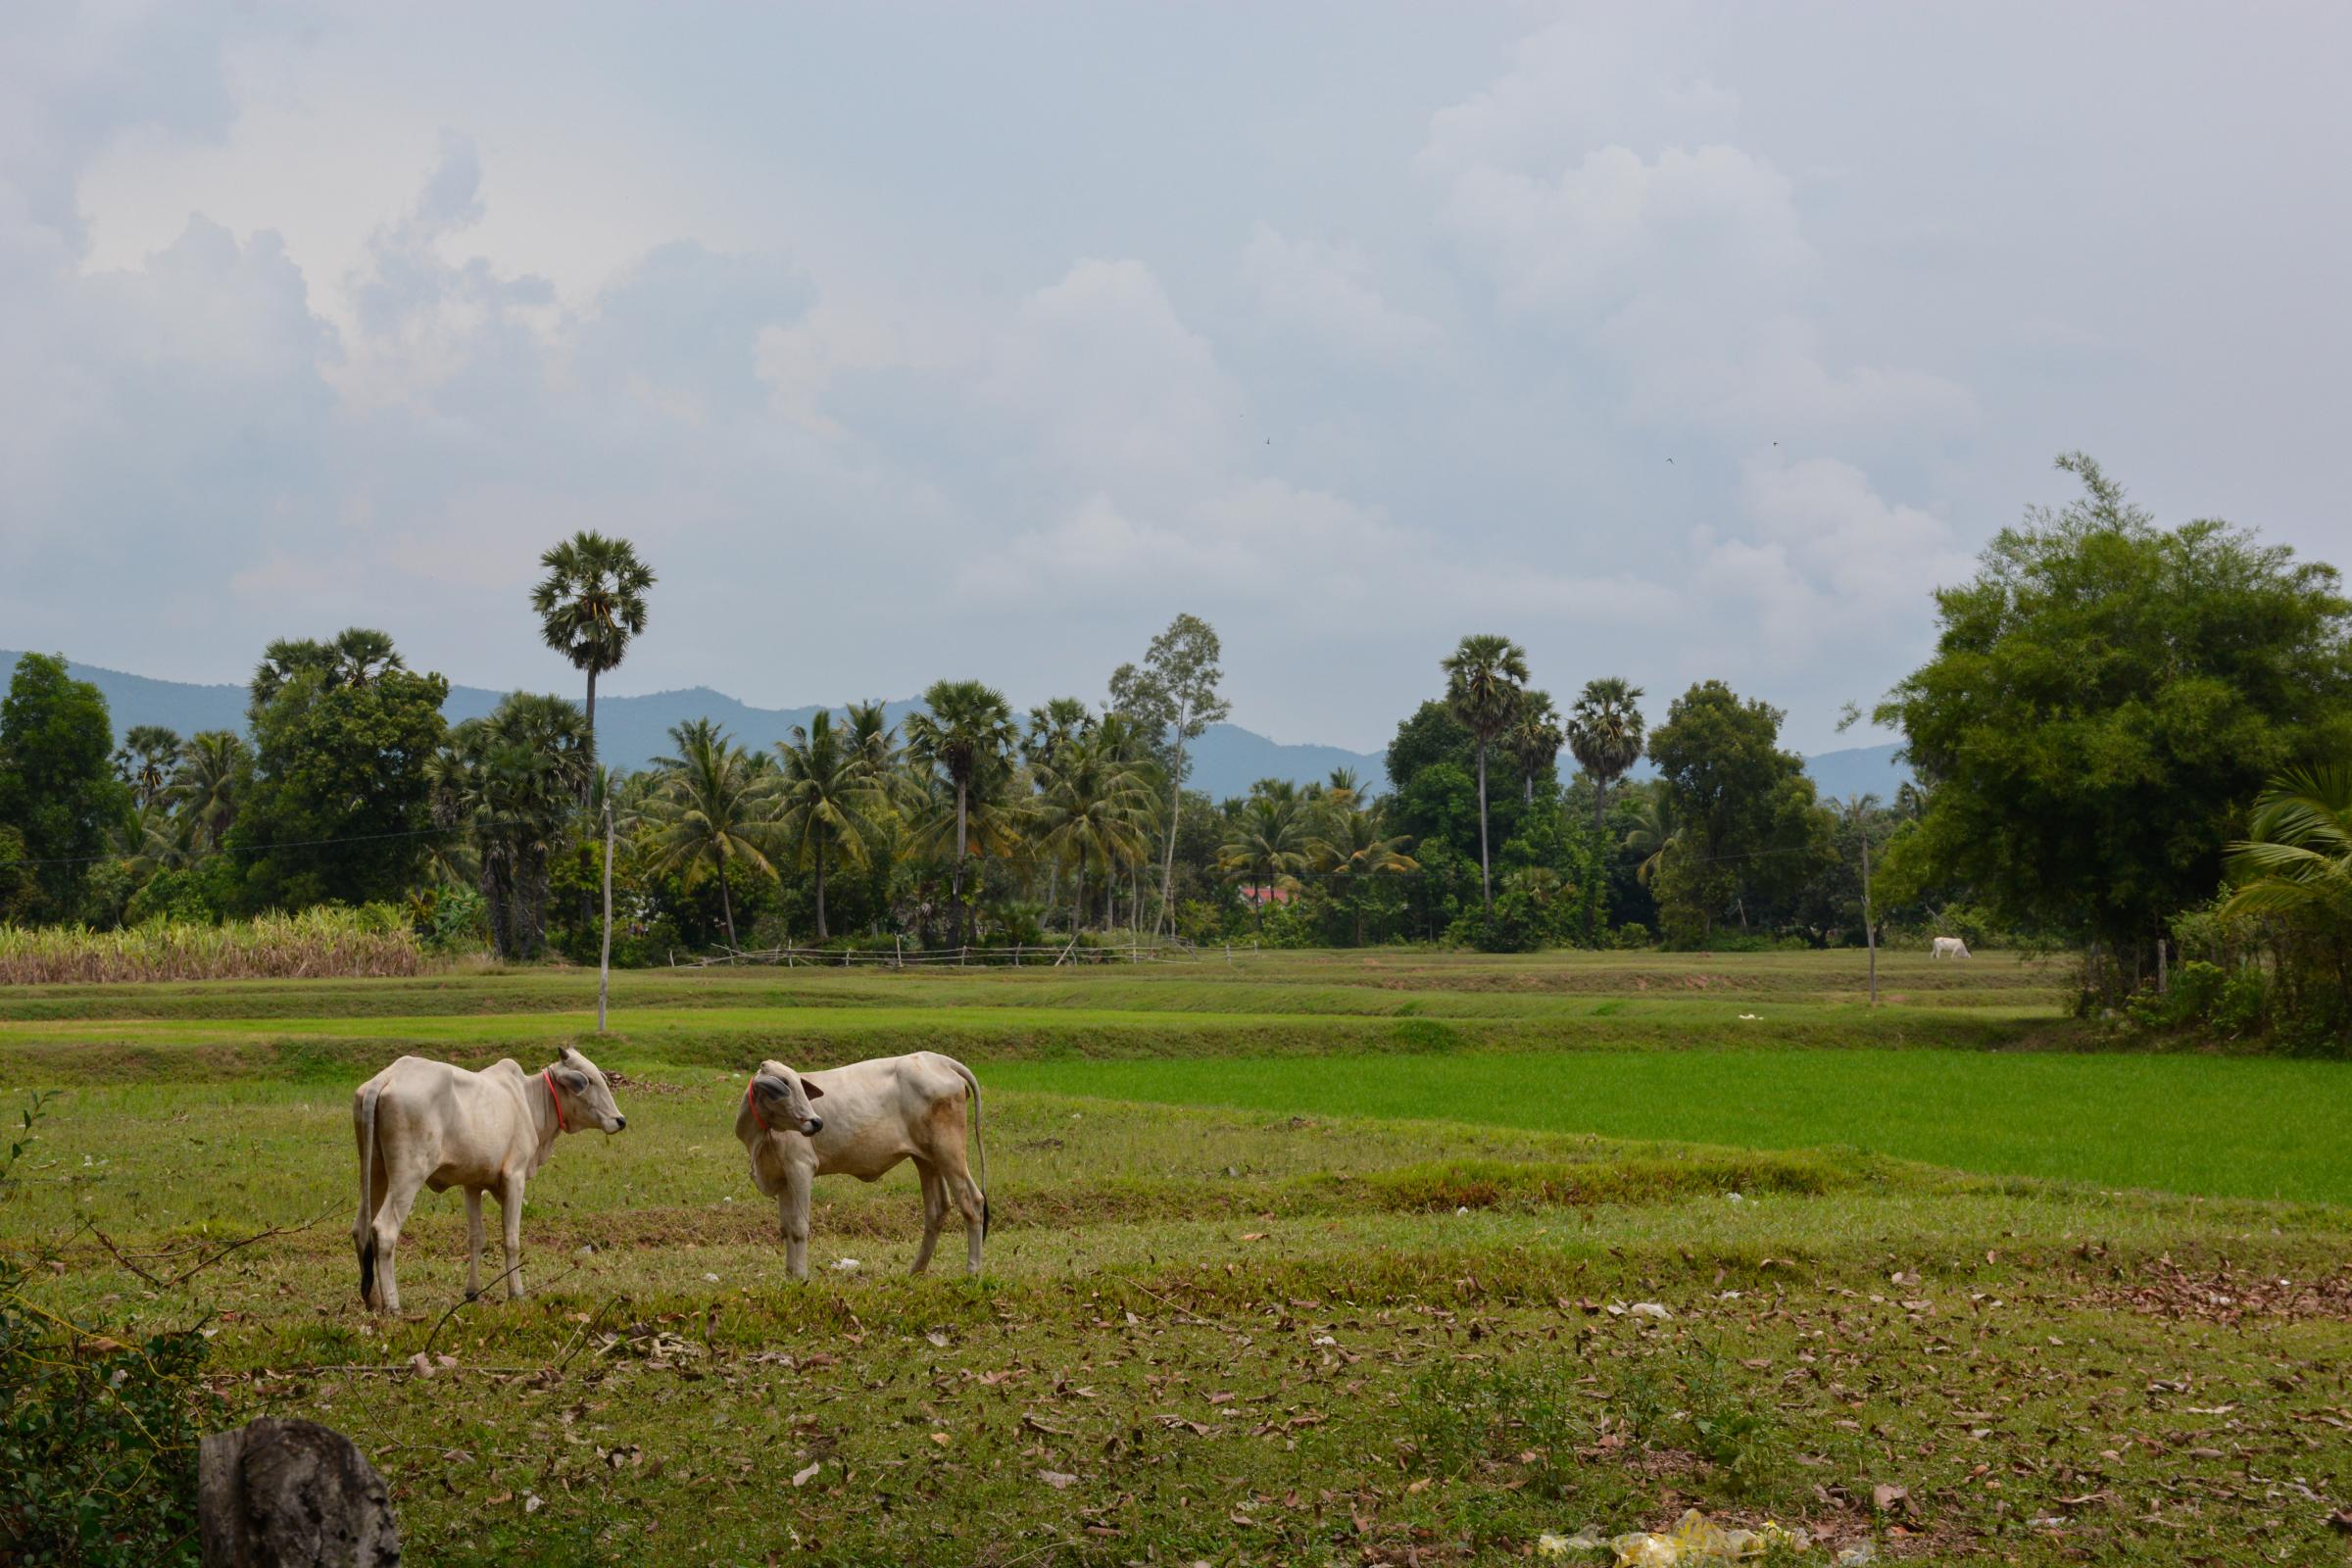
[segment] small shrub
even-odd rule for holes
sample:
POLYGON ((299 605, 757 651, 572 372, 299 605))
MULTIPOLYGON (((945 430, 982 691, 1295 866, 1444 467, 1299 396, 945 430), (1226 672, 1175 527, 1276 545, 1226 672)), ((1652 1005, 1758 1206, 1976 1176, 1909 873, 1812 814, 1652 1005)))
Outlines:
POLYGON ((100 932, 76 927, 25 928, 0 925, 0 984, 110 983, 252 978, 325 978, 414 975, 425 968, 425 954, 403 909, 375 904, 357 909, 322 907, 225 925, 194 924, 158 919, 132 929, 100 932))

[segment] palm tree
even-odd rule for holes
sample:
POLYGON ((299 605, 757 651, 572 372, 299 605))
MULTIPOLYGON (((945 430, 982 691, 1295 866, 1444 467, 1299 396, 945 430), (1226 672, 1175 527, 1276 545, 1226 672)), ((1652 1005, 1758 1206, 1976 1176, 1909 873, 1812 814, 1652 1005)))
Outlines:
POLYGON ((340 633, 332 646, 334 684, 354 688, 366 688, 378 674, 406 667, 389 634, 377 629, 352 627, 340 633))
POLYGON ((1084 924, 1088 865, 1092 862, 1103 866, 1107 890, 1114 888, 1119 863, 1137 864, 1148 852, 1157 810, 1156 774, 1129 724, 1114 716, 1083 735, 1066 739, 1034 767, 1040 793, 1031 810, 1035 840, 1057 866, 1065 860, 1073 864, 1073 933, 1084 924))
POLYGON ((1525 694, 1519 711, 1501 740, 1522 772, 1527 805, 1533 805, 1535 781, 1554 765, 1565 737, 1553 700, 1544 691, 1530 691, 1525 694))
POLYGON ((546 551, 540 560, 548 574, 533 588, 531 604, 541 620, 544 641, 586 673, 585 713, 590 756, 593 760, 597 678, 620 664, 633 637, 643 632, 647 614, 646 594, 656 581, 655 573, 638 559, 630 541, 584 530, 546 551))
POLYGON ((494 943, 502 956, 521 960, 536 956, 544 943, 544 919, 554 849, 591 778, 582 714, 564 698, 517 693, 507 696, 490 715, 459 724, 429 770, 436 819, 445 827, 465 829, 472 841, 479 888, 489 908, 494 943))
POLYGON ((1057 760, 1064 748, 1082 741, 1092 734, 1095 724, 1094 716, 1082 699, 1060 696, 1030 710, 1021 747, 1023 758, 1033 764, 1050 764, 1057 760))
POLYGON ((765 849, 773 828, 763 759, 750 757, 711 721, 704 717, 673 726, 669 732, 676 755, 654 760, 663 773, 659 789, 646 803, 646 817, 653 824, 647 866, 658 874, 679 870, 690 883, 710 876, 717 877, 729 948, 739 947, 726 876, 730 863, 740 861, 774 876, 776 870, 765 849))
POLYGON ((1671 798, 1661 789, 1643 798, 1635 826, 1628 830, 1622 848, 1643 857, 1637 866, 1637 881, 1646 886, 1664 862, 1664 856, 1682 837, 1682 826, 1671 798))
POLYGON ((1566 729, 1567 743, 1580 764, 1594 783, 1594 821, 1596 830, 1602 830, 1609 789, 1643 754, 1644 722, 1638 704, 1644 691, 1615 676, 1589 681, 1575 706, 1566 729))
POLYGON ((1278 890, 1298 888, 1298 872, 1305 867, 1307 836, 1303 810, 1295 794, 1255 793, 1244 805, 1218 854, 1221 869, 1243 872, 1255 879, 1251 899, 1255 925, 1262 931, 1262 906, 1278 890))
POLYGON ((131 725, 114 759, 118 775, 131 790, 136 806, 143 809, 163 801, 172 783, 172 766, 183 745, 176 732, 163 725, 131 725))
POLYGON ((1305 853, 1313 869, 1331 878, 1336 896, 1351 910, 1355 945, 1363 944, 1362 908, 1356 896, 1367 889, 1377 876, 1405 874, 1419 870, 1418 862, 1404 852, 1410 841, 1409 836, 1384 834, 1378 813, 1345 805, 1327 813, 1322 830, 1308 840, 1305 853))
POLYGON ((858 867, 869 866, 880 852, 884 833, 873 815, 887 804, 884 789, 855 729, 846 734, 834 728, 830 711, 819 710, 807 727, 794 726, 789 741, 776 743, 782 768, 774 795, 777 851, 794 864, 813 864, 817 942, 827 941, 826 877, 828 851, 834 851, 858 867))
POLYGON ((2352 765, 2339 763, 2288 771, 2275 779, 2257 799, 2248 826, 2249 838, 2229 845, 2228 872, 2235 887, 2224 908, 2227 913, 2272 913, 2322 905, 2352 913, 2352 765))
POLYGON ((909 715, 905 726, 908 754, 917 765, 953 789, 955 804, 955 856, 952 884, 960 946, 970 942, 969 910, 962 894, 964 862, 969 853, 970 806, 974 782, 1003 767, 1015 741, 1010 710, 1002 694, 977 681, 942 680, 934 683, 924 694, 924 710, 909 715))
POLYGON ((1441 662, 1447 677, 1447 702, 1455 718, 1469 730, 1476 743, 1480 813, 1482 904, 1492 908, 1488 797, 1488 756, 1490 748, 1507 731, 1517 714, 1529 671, 1523 648, 1494 633, 1465 636, 1454 653, 1441 662))
POLYGON ((177 813, 189 823, 194 844, 208 853, 220 849, 235 816, 251 779, 252 751, 243 739, 232 731, 215 730, 197 733, 183 744, 171 785, 177 813))

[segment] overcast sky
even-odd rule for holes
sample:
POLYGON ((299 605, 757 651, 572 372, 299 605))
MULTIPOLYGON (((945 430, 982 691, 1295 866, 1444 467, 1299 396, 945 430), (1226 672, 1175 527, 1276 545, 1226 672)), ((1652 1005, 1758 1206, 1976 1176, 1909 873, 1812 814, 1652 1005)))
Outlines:
POLYGON ((709 684, 764 706, 911 694, 940 674, 987 678, 1023 705, 1064 691, 1090 697, 1179 610, 1220 628, 1236 720, 1285 740, 1380 746, 1464 631, 1511 634, 1555 694, 1614 672, 1645 685, 1650 709, 1709 674, 1786 707, 1794 745, 1828 747, 1840 703, 1874 698, 1931 646, 1931 587, 1965 577, 1989 533, 2070 491, 2051 457, 2086 448, 2167 521, 2218 514, 2331 560, 2352 557, 2343 494, 2352 365, 2352 7, 1384 5, 1325 5, 8 7, 0 11, 0 640, 161 677, 242 681, 269 636, 381 625, 416 663, 471 684, 571 690, 573 674, 538 644, 525 600, 539 551, 580 525, 625 533, 661 572, 649 632, 608 690, 709 684))

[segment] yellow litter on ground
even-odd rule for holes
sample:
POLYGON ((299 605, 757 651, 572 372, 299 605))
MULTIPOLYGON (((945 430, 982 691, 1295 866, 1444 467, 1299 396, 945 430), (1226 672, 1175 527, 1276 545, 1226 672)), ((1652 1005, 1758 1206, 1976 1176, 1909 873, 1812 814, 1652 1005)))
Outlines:
POLYGON ((1760 1530, 1720 1526, 1696 1509, 1688 1510, 1669 1533, 1632 1532, 1604 1540, 1586 1532, 1570 1538, 1545 1535, 1538 1539, 1539 1555, 1564 1558, 1583 1551, 1605 1550, 1615 1553, 1615 1568, 1705 1568, 1758 1558, 1776 1544, 1800 1552, 1811 1544, 1805 1531, 1791 1531, 1768 1520, 1760 1530))

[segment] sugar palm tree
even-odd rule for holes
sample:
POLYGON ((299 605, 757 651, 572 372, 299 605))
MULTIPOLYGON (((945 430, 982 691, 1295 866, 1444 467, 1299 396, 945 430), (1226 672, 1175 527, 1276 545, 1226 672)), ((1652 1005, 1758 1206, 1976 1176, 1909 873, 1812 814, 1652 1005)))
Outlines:
POLYGON ((182 745, 171 787, 177 814, 189 823, 192 839, 199 850, 209 853, 220 848, 252 779, 252 750, 240 736, 227 730, 198 732, 182 745))
POLYGON ((1093 731, 1095 718, 1083 700, 1073 697, 1057 697, 1030 710, 1021 744, 1023 758, 1032 763, 1051 763, 1057 760, 1063 749, 1088 737, 1093 731))
POLYGON ((1073 932, 1084 924, 1088 869, 1090 864, 1102 866, 1108 884, 1115 886, 1117 866, 1138 863, 1149 851, 1157 808, 1157 775, 1124 721, 1108 719, 1084 735, 1066 738, 1033 767, 1040 792, 1031 809, 1034 839, 1056 866, 1065 861, 1073 865, 1073 932))
POLYGON ((354 627, 340 633, 332 646, 335 684, 363 689, 384 672, 407 667, 389 634, 377 629, 354 627))
POLYGON ((2352 914, 2352 765, 2338 763, 2289 771, 2274 779, 2257 800, 2248 826, 2249 838, 2230 844, 2227 868, 2234 888, 2224 909, 2234 914, 2280 912, 2320 905, 2352 914))
POLYGON ((1355 945, 1363 943, 1362 910, 1358 896, 1378 877, 1418 871, 1418 861, 1404 852, 1411 841, 1407 835, 1386 835, 1378 813, 1348 805, 1327 812, 1320 830, 1308 840, 1305 851, 1310 866, 1330 879, 1334 895, 1351 910, 1355 945))
POLYGON ((1304 809, 1295 794, 1261 793, 1245 802, 1219 850, 1219 867, 1250 876, 1256 891, 1251 896, 1254 923, 1262 931, 1262 906, 1278 890, 1298 888, 1298 872, 1306 867, 1307 828, 1304 809))
POLYGON ((856 732, 835 729, 830 711, 819 710, 807 726, 794 726, 789 740, 777 744, 781 769, 774 794, 776 853, 791 863, 813 866, 816 939, 820 944, 829 938, 826 905, 826 875, 829 855, 861 868, 869 866, 882 851, 884 834, 876 815, 887 804, 884 787, 856 732))
POLYGON ((1441 662, 1447 677, 1447 704, 1455 718, 1471 733, 1476 744, 1480 818, 1482 904, 1491 908, 1492 902, 1488 798, 1488 758, 1490 749, 1505 734, 1517 715, 1529 672, 1524 650, 1504 637, 1493 634, 1465 635, 1455 652, 1441 662))
POLYGON ((1594 829, 1602 829, 1609 790, 1642 756, 1645 724, 1638 705, 1644 691, 1616 676, 1590 681, 1577 701, 1566 727, 1567 743, 1580 765, 1594 782, 1594 829))
POLYGON ((1527 691, 1517 713, 1501 741, 1521 770, 1526 802, 1533 805, 1535 781, 1554 765, 1565 737, 1557 710, 1549 694, 1540 691, 1527 691))
POLYGON ((489 908, 494 942, 501 956, 527 960, 544 946, 544 922, 553 852, 591 778, 584 722, 579 710, 562 697, 514 693, 502 700, 491 714, 457 725, 429 771, 436 819, 442 826, 462 830, 472 843, 479 888, 489 908))
POLYGON ((540 561, 547 573, 533 589, 531 602, 547 645, 566 658, 586 675, 585 714, 590 753, 593 759, 597 680, 600 674, 619 666, 633 638, 645 629, 648 592, 657 580, 653 571, 639 560, 631 542, 584 529, 545 552, 540 561))
POLYGON ((143 809, 163 801, 171 785, 172 765, 183 744, 176 732, 165 726, 145 724, 130 726, 113 759, 118 776, 130 790, 136 806, 143 809))
POLYGON ((1016 738, 1009 708, 1002 694, 980 682, 942 680, 934 683, 924 694, 924 710, 907 716, 905 727, 909 758, 953 792, 955 806, 955 858, 951 881, 960 944, 969 945, 970 915, 962 891, 965 858, 969 855, 971 803, 974 784, 1004 765, 1016 738))
POLYGON ((737 861, 773 876, 776 870, 767 851, 774 826, 765 766, 730 740, 725 731, 706 718, 674 725, 669 732, 676 755, 654 760, 662 776, 659 787, 646 803, 646 816, 652 827, 647 864, 656 874, 680 871, 690 883, 716 876, 729 947, 739 947, 726 873, 737 861))

